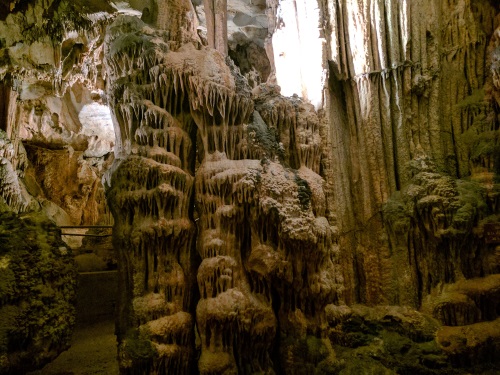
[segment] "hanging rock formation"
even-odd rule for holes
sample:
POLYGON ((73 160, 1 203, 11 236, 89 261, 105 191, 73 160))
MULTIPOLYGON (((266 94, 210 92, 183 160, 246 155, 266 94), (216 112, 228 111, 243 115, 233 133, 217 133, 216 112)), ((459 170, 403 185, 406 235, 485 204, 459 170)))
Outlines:
POLYGON ((413 373, 428 374, 498 373, 500 261, 497 233, 499 218, 500 7, 494 0, 349 1, 345 0, 229 0, 207 0, 156 0, 123 2, 18 0, 0 6, 0 208, 18 213, 40 209, 76 223, 111 222, 99 180, 105 171, 106 197, 115 222, 113 242, 118 260, 120 283, 117 324, 119 362, 122 374, 308 374, 413 373))
POLYGON ((132 374, 147 369, 154 373, 189 373, 194 359, 194 305, 196 294, 195 276, 200 299, 196 307, 196 329, 200 337, 201 351, 198 367, 202 374, 231 372, 248 373, 273 373, 281 367, 292 368, 299 361, 312 368, 322 361, 326 368, 333 359, 326 333, 325 306, 338 300, 341 278, 333 263, 332 230, 326 218, 323 180, 319 175, 321 157, 320 122, 313 108, 297 98, 286 99, 267 86, 260 87, 255 111, 249 88, 236 67, 212 48, 197 48, 196 39, 179 47, 168 32, 151 30, 137 18, 119 17, 108 29, 105 54, 109 81, 108 93, 116 124, 118 159, 110 174, 108 197, 115 219, 115 246, 118 251, 122 284, 118 323, 119 354, 122 371, 132 374), (299 347, 310 338, 321 348, 321 356, 306 359, 299 347), (193 252, 196 244, 199 259, 193 252))
POLYGON ((73 225, 107 223, 110 218, 100 179, 112 157, 114 137, 109 110, 105 104, 103 78, 101 73, 102 57, 103 27, 112 8, 107 4, 84 6, 78 2, 28 1, 24 2, 11 2, 11 11, 1 15, 0 32, 2 36, 0 65, 2 109, 0 113, 0 127, 6 134, 10 144, 9 152, 18 171, 20 189, 24 191, 24 206, 29 195, 30 204, 27 210, 42 210, 60 225, 73 225))
POLYGON ((21 142, 17 145, 17 151, 15 145, 4 131, 0 130, 0 203, 16 213, 23 212, 29 209, 30 204, 33 206, 32 198, 26 190, 25 186, 21 183, 20 178, 24 177, 25 170, 27 166, 27 156, 21 142))
MULTIPOLYGON (((331 203, 338 213, 342 249, 349 249, 344 258, 346 301, 373 303, 407 303, 419 306, 417 299, 410 301, 400 294, 394 272, 400 273, 399 261, 394 257, 382 221, 381 209, 388 199, 410 184, 414 174, 413 164, 428 156, 439 170, 454 178, 466 176, 487 164, 488 154, 470 142, 496 131, 498 121, 494 106, 484 95, 484 88, 490 75, 485 64, 489 39, 493 32, 494 16, 499 12, 489 1, 477 2, 462 1, 446 2, 390 2, 386 4, 368 2, 364 5, 340 1, 324 3, 322 18, 326 28, 329 77, 329 85, 327 109, 330 117, 327 178, 333 190, 331 203)), ((426 294, 422 284, 411 284, 420 294, 426 294)), ((445 276, 440 271, 433 280, 441 279, 445 276)), ((407 288, 403 282, 401 288, 407 288)))
POLYGON ((109 81, 109 100, 114 116, 119 158, 112 170, 108 198, 115 219, 114 246, 118 252, 120 287, 117 327, 120 366, 124 373, 190 373, 195 365, 194 338, 195 265, 194 242, 196 230, 192 218, 192 195, 194 187, 194 156, 195 150, 193 132, 195 125, 189 113, 186 88, 197 83, 190 78, 190 70, 198 69, 198 58, 187 58, 196 52, 193 46, 185 45, 184 50, 170 51, 167 32, 155 32, 136 17, 121 16, 109 27, 106 43, 106 62, 109 81))

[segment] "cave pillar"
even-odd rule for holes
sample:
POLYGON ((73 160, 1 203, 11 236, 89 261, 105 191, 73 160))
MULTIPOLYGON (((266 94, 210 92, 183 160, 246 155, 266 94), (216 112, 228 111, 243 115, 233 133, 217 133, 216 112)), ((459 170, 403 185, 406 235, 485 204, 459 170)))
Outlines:
POLYGON ((227 33, 227 0, 203 0, 206 18, 207 30, 207 35, 209 47, 213 48, 219 51, 223 56, 227 56, 228 52, 227 33))
POLYGON ((0 86, 0 130, 7 131, 8 115, 9 102, 10 94, 10 86, 6 83, 1 81, 0 86))
POLYGON ((17 103, 18 93, 14 90, 12 90, 11 83, 9 79, 7 79, 0 83, 0 129, 6 132, 8 137, 12 139, 17 137, 17 124, 18 108, 17 103))
POLYGON ((185 109, 183 94, 171 95, 174 83, 180 81, 179 72, 157 62, 166 60, 171 43, 162 39, 136 17, 121 17, 107 29, 105 66, 108 74, 107 91, 117 136, 117 158, 108 178, 107 198, 114 218, 113 241, 119 264, 119 286, 116 329, 120 370, 122 374, 190 374, 195 371, 194 352, 194 311, 196 262, 193 247, 196 230, 192 220, 190 204, 193 190, 193 153, 192 130, 195 125, 185 109), (123 55, 127 55, 131 64, 124 63, 123 55), (129 48, 131 39, 135 48, 129 48))
POLYGON ((205 50, 217 58, 220 68, 226 72, 225 78, 230 86, 213 85, 212 101, 203 107, 192 108, 192 115, 198 127, 203 149, 197 150, 202 162, 195 173, 195 203, 199 217, 197 222, 198 234, 197 246, 201 261, 197 276, 200 297, 196 311, 196 319, 201 345, 201 354, 198 365, 200 374, 250 374, 259 373, 272 374, 272 350, 277 324, 270 301, 270 290, 265 280, 261 280, 258 292, 250 285, 244 263, 250 244, 249 210, 254 204, 255 189, 248 185, 260 164, 259 160, 248 160, 252 157, 246 151, 246 128, 253 110, 253 103, 245 92, 234 92, 233 80, 221 55, 210 50, 205 50))
POLYGON ((150 18, 156 21, 156 27, 168 32, 169 45, 176 48, 185 43, 194 41, 198 39, 197 34, 197 28, 198 24, 196 14, 193 6, 190 0, 157 0, 157 5, 154 5, 150 18))

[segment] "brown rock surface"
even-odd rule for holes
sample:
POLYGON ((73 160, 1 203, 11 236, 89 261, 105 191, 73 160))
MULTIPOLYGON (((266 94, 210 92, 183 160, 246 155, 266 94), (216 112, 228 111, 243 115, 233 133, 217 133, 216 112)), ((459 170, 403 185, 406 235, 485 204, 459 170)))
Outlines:
MULTIPOLYGON (((20 212, 44 209, 55 221, 81 224, 114 223, 113 242, 117 257, 109 256, 109 244, 84 241, 109 263, 118 262, 120 285, 117 327, 121 373, 285 374, 328 374, 393 373, 438 374, 485 373, 498 371, 498 341, 500 252, 495 233, 499 218, 500 7, 492 0, 439 1, 257 0, 199 1, 175 0, 108 2, 11 1, 0 10, 0 192, 0 209, 20 212), (106 198, 101 180, 104 174, 106 198)), ((99 264, 94 255, 82 254, 91 263, 99 264)))

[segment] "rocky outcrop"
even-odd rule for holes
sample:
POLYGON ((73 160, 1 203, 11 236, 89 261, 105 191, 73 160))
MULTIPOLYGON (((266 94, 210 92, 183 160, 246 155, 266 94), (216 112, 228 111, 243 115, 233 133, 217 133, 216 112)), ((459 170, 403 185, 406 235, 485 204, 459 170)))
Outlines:
POLYGON ((25 214, 19 218, 13 213, 0 213, 0 370, 0 374, 21 374, 41 367, 51 361, 62 351, 68 348, 75 320, 76 270, 71 252, 61 239, 60 230, 49 220, 41 214, 25 214))
MULTIPOLYGON (((439 170, 454 179, 469 175, 488 158, 482 151, 471 149, 472 133, 479 139, 495 129, 498 122, 495 107, 481 95, 490 74, 486 62, 489 39, 493 33, 497 9, 488 1, 479 2, 459 1, 449 3, 435 2, 387 3, 367 2, 365 6, 341 1, 324 2, 322 10, 323 21, 326 28, 329 71, 329 84, 327 108, 330 123, 328 141, 329 156, 326 177, 332 188, 332 207, 337 213, 342 249, 349 249, 345 254, 343 268, 345 272, 346 300, 370 303, 409 303, 419 306, 418 299, 404 297, 405 282, 400 283, 402 290, 391 281, 398 280, 393 272, 400 273, 401 264, 386 238, 391 235, 390 228, 383 225, 381 211, 383 204, 410 185, 415 172, 411 165, 422 157, 430 157, 439 170), (470 157, 471 153, 479 153, 473 162, 470 157)), ((431 283, 452 277, 444 269, 433 274, 431 283)), ((423 244, 425 256, 436 253, 427 237, 423 244)), ((414 288, 424 295, 430 292, 423 287, 429 281, 422 279, 420 285, 414 288)), ((459 257, 464 264, 474 251, 464 250, 459 257)), ((418 246, 401 239, 402 247, 418 246)), ((403 258, 412 260, 411 251, 407 249, 403 258)), ((426 268, 417 260, 416 268, 426 268)), ((458 254, 461 250, 453 248, 453 253, 458 254)), ((473 227, 477 217, 469 222, 473 227)))
POLYGON ((355 374, 364 372, 433 374, 495 371, 497 358, 499 246, 491 237, 498 219, 500 65, 498 5, 491 1, 306 1, 276 0, 230 1, 214 1, 134 1, 113 4, 118 15, 105 3, 89 2, 90 12, 83 15, 81 1, 12 1, 0 27, 7 37, 1 45, 0 65, 5 79, 0 85, 0 116, 2 161, 0 195, 16 211, 30 210, 25 190, 55 212, 68 211, 70 220, 81 223, 109 222, 99 178, 113 160, 111 149, 117 158, 106 178, 108 201, 115 219, 114 240, 121 283, 117 323, 121 373, 326 373, 355 374), (56 177, 61 169, 79 183, 63 185, 56 177), (116 143, 101 131, 113 123, 116 143), (77 11, 65 23, 61 20, 68 11, 77 11), (58 29, 43 21, 51 15, 58 29), (20 143, 20 137, 26 144, 26 161, 20 143))

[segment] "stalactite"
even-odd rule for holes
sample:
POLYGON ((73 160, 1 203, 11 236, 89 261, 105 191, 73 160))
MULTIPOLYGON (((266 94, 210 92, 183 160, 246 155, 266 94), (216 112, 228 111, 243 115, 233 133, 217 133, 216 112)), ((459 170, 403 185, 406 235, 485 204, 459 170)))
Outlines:
POLYGON ((151 371, 156 374, 179 373, 191 373, 194 363, 194 325, 192 299, 192 238, 195 232, 194 224, 190 218, 190 205, 194 182, 191 160, 193 156, 192 119, 180 116, 184 110, 184 87, 179 83, 180 71, 169 66, 164 54, 169 51, 168 44, 146 33, 139 37, 131 33, 121 33, 121 28, 144 27, 137 19, 124 17, 111 26, 107 35, 107 73, 113 87, 109 92, 121 138, 122 161, 111 172, 111 186, 107 194, 115 219, 115 244, 120 250, 120 262, 124 264, 124 287, 127 291, 119 302, 121 307, 117 327, 122 371, 137 371, 146 360, 151 371), (134 347, 145 341, 151 350, 145 359, 136 353, 134 347))
MULTIPOLYGON (((369 301, 373 303, 395 302, 405 298, 416 301, 403 290, 404 297, 398 296, 393 286, 379 282, 401 265, 402 259, 391 258, 392 249, 383 241, 374 241, 372 233, 384 229, 377 214, 388 199, 409 184, 413 176, 411 166, 415 160, 427 155, 444 171, 457 178, 469 175, 475 169, 470 159, 470 147, 465 140, 469 136, 471 127, 481 121, 481 111, 493 113, 481 93, 487 78, 485 61, 487 37, 494 25, 495 7, 487 2, 473 3, 469 1, 449 2, 384 2, 369 1, 362 4, 335 0, 322 2, 322 23, 326 29, 329 72, 329 100, 327 104, 331 126, 328 131, 331 173, 327 172, 327 185, 331 186, 332 210, 337 211, 342 248, 350 248, 355 255, 342 267, 353 271, 346 279, 347 299, 369 301), (355 281, 355 269, 361 265, 358 261, 367 265, 373 260, 371 280, 355 281)), ((424 212, 427 229, 438 233, 450 220, 449 211, 434 217, 435 211, 424 212)))
POLYGON ((17 146, 9 139, 4 131, 0 129, 0 198, 17 213, 25 212, 29 209, 31 202, 30 196, 19 179, 24 177, 25 171, 28 166, 28 160, 22 143, 18 142, 17 146))

